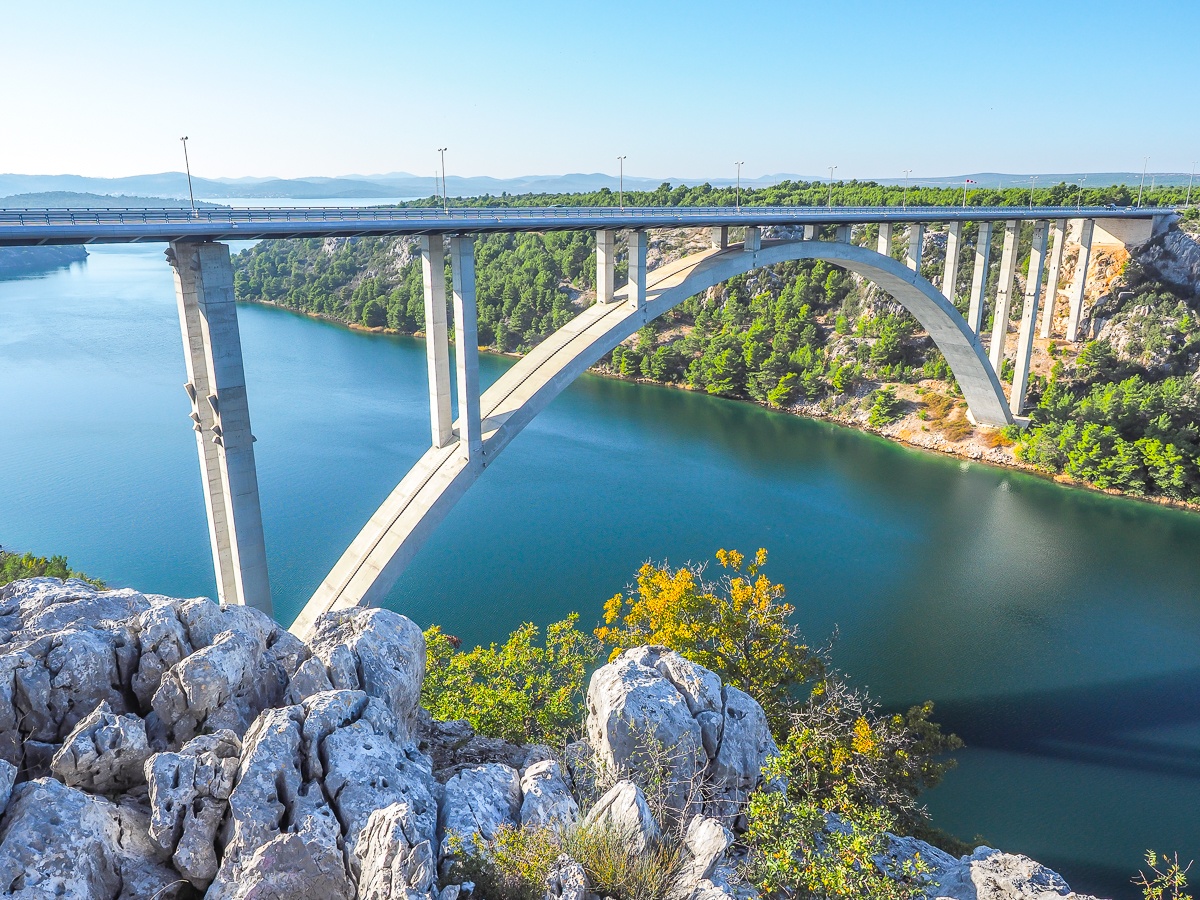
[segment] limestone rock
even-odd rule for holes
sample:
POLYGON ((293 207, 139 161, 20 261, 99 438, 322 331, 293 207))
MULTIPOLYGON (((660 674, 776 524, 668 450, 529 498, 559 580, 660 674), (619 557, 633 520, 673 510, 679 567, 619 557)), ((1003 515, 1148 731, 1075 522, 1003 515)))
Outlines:
POLYGON ((546 900, 588 900, 590 886, 586 872, 581 864, 567 855, 560 855, 552 865, 545 879, 546 891, 546 900))
POLYGON ((143 720, 136 716, 114 714, 106 701, 102 702, 93 712, 78 723, 51 761, 50 768, 53 774, 69 786, 82 788, 93 793, 111 794, 127 789, 144 780, 143 768, 150 751, 143 720))
POLYGON ((146 835, 147 823, 142 812, 92 796, 48 778, 27 782, 17 787, 0 826, 0 884, 7 885, 6 897, 22 900, 43 900, 49 896, 69 900, 119 900, 156 897, 162 900, 179 900, 192 895, 173 870, 159 862, 146 835))
POLYGON ((371 813, 354 852, 359 861, 358 900, 437 900, 437 861, 430 841, 407 803, 395 803, 371 813))
POLYGON ((710 814, 729 820, 739 815, 753 790, 762 782, 762 768, 768 758, 778 754, 764 711, 758 703, 746 693, 731 685, 725 685, 723 689, 723 717, 720 737, 716 754, 712 756, 706 776, 711 786, 710 814))
POLYGON ((382 701, 397 720, 400 740, 405 741, 413 734, 426 666, 426 651, 423 633, 418 626, 406 617, 384 609, 353 608, 328 612, 318 618, 310 644, 313 655, 325 663, 333 689, 360 690, 382 701))
POLYGON ((176 869, 195 886, 204 887, 214 878, 218 868, 215 841, 218 828, 227 808, 237 772, 241 745, 233 731, 224 730, 211 735, 202 735, 188 742, 180 751, 155 754, 144 764, 151 810, 149 838, 162 850, 171 855, 176 869))
POLYGON ((521 812, 521 787, 517 770, 498 762, 468 768, 451 777, 446 783, 439 821, 442 857, 448 856, 451 835, 456 835, 469 847, 476 835, 487 841, 493 840, 502 825, 519 825, 521 812))
POLYGON ((632 781, 625 780, 617 783, 597 801, 584 821, 583 828, 610 828, 626 835, 637 852, 644 852, 661 838, 661 832, 652 812, 640 788, 632 781))
POLYGON ((11 795, 17 774, 17 770, 14 765, 4 760, 0 760, 0 814, 2 814, 8 803, 11 795))
POLYGON ((467 720, 433 721, 424 709, 418 711, 417 741, 421 752, 430 757, 435 777, 443 783, 462 769, 488 763, 500 763, 519 770, 535 762, 552 757, 552 752, 546 747, 518 745, 501 739, 477 734, 467 720))
POLYGON ((717 820, 697 815, 689 823, 684 840, 684 846, 687 853, 687 860, 685 868, 680 877, 680 884, 685 887, 694 889, 703 881, 709 879, 717 865, 722 859, 733 841, 733 834, 717 820))
POLYGON ((578 816, 579 808, 564 778, 559 764, 552 760, 544 760, 527 767, 521 778, 521 791, 523 796, 520 815, 522 827, 542 827, 560 830, 573 824, 578 816))

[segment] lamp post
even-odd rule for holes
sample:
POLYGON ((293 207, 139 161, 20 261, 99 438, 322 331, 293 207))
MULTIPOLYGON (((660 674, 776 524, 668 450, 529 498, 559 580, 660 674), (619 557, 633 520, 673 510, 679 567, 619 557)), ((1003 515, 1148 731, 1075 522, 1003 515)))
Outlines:
POLYGON ((1190 200, 1196 168, 1196 161, 1193 162, 1193 168, 1189 180, 1189 186, 1185 203, 1185 208, 1190 206, 1190 200))
POLYGON ((619 186, 619 207, 623 210, 623 163, 626 158, 627 157, 623 155, 616 158, 618 159, 620 165, 619 186))
POLYGON ((744 161, 735 162, 737 169, 737 186, 735 200, 736 208, 740 210, 740 171, 743 164, 744 166, 744 161))
POLYGON ((184 136, 179 139, 182 141, 185 158, 185 168, 187 175, 189 190, 189 197, 193 218, 196 214, 196 209, 190 171, 190 164, 188 159, 187 146, 188 137, 184 136))
POLYGON ((828 197, 827 208, 831 208, 832 204, 833 182, 833 176, 837 166, 834 165, 829 167, 830 176, 829 185, 829 193, 828 197))
POLYGON ((1142 198, 1144 186, 1144 182, 1148 166, 1148 156, 1144 158, 1144 166, 1140 184, 1137 203, 1137 207, 1140 208, 1142 204, 1142 198))
POLYGON ((446 185, 446 175, 444 155, 448 147, 437 148, 440 155, 441 163, 442 189, 444 214, 448 215, 448 203, 446 185))
POLYGON ((1082 206, 1082 197, 1087 176, 1083 175, 1081 178, 1077 201, 1077 210, 1081 210, 1082 206))
POLYGON ((902 197, 902 205, 905 210, 907 207, 907 193, 909 185, 909 177, 913 170, 907 169, 903 170, 905 177, 905 185, 902 197))
POLYGON ((1030 190, 1029 209, 1033 210, 1034 192, 1037 176, 1030 176, 1031 187, 1030 190))

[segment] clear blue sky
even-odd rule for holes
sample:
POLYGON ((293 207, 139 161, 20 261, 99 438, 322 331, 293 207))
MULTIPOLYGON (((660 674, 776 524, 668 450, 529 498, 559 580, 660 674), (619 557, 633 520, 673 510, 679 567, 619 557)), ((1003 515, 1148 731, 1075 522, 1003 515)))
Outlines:
POLYGON ((734 160, 744 160, 746 174, 820 173, 837 163, 839 177, 897 177, 907 167, 918 177, 979 171, 1040 172, 1137 170, 1148 154, 1152 171, 1189 171, 1200 150, 1196 97, 1200 59, 1192 47, 1200 25, 1200 3, 1106 0, 903 2, 662 2, 658 0, 366 2, 55 3, 6 1, 2 13, 3 89, 0 93, 0 172, 111 176, 181 169, 179 135, 189 134, 194 173, 207 176, 373 174, 400 170, 433 175, 438 146, 447 146, 451 174, 506 176, 614 170, 620 153, 631 175, 694 178, 732 173, 734 160))

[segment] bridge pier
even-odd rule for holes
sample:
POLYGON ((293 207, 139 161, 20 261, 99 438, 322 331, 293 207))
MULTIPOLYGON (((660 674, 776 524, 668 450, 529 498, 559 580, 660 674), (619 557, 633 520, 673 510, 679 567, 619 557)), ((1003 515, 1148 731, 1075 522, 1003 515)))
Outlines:
POLYGON ((173 269, 188 380, 185 386, 193 405, 191 416, 195 429, 219 601, 252 606, 270 615, 272 608, 257 478, 234 291, 233 275, 228 245, 210 242, 172 242, 166 254, 173 269))
MULTIPOLYGON (((474 257, 475 235, 452 236, 450 241, 455 325, 456 368, 459 421, 459 444, 463 455, 474 468, 482 468, 482 439, 480 405, 478 340, 477 335, 477 306, 474 257)), ((612 232, 601 232, 609 235, 610 248, 612 232)))
POLYGON ((1069 298, 1069 316, 1066 334, 1066 339, 1073 343, 1077 341, 1079 324, 1082 317, 1082 309, 1088 274, 1095 223, 1094 218, 1081 221, 1080 248, 1069 298))
POLYGON ((891 221, 879 223, 879 228, 877 242, 877 251, 882 255, 890 257, 892 245, 893 225, 891 221))
POLYGON ((953 304, 955 299, 957 279, 958 275, 961 237, 963 225, 963 221, 951 221, 948 225, 945 263, 942 290, 943 295, 953 304))
POLYGON ((1010 220, 1005 223, 1005 241, 1003 249, 994 313, 994 318, 989 356, 994 370, 999 377, 1003 362, 1011 304, 1011 297, 1015 281, 1017 255, 1020 233, 1020 220, 1010 220))
POLYGON ((710 240, 712 248, 722 250, 727 249, 728 245, 728 226, 715 226, 710 229, 710 240))
POLYGON ((810 240, 818 240, 818 226, 811 224, 807 224, 803 226, 803 240, 809 241, 810 240))
POLYGON ((598 303, 608 303, 612 302, 614 291, 616 249, 615 242, 615 232, 611 230, 597 230, 596 235, 596 249, 597 271, 596 287, 598 303))
POLYGON ((910 227, 905 261, 908 268, 919 273, 922 255, 924 232, 924 223, 913 223, 910 227))
POLYGON ((648 239, 645 231, 636 230, 626 232, 628 251, 628 274, 629 298, 636 309, 641 309, 646 303, 646 284, 648 239))
POLYGON ((745 230, 743 249, 748 252, 758 252, 761 248, 761 233, 759 227, 755 226, 748 226, 745 230))
POLYGON ((1040 335, 1043 339, 1048 339, 1051 333, 1057 300, 1058 285, 1066 238, 1066 219, 1057 219, 1053 221, 1051 230, 1054 244, 1051 253, 1047 278, 1046 295, 1042 312, 1040 335))
POLYGON ((1045 271, 1048 223, 1039 219, 1034 225, 1028 275, 1023 305, 1021 323, 1016 351, 1014 375, 1009 401, 1010 408, 1015 416, 1024 412, 1028 378, 1033 348, 1042 278, 1045 271))
POLYGON ((852 242, 852 237, 853 227, 849 224, 842 225, 838 225, 836 229, 836 241, 848 244, 852 242))
POLYGON ((439 448, 447 446, 453 439, 453 424, 451 402, 445 274, 444 263, 444 241, 441 235, 420 237, 423 277, 426 330, 426 342, 432 441, 432 447, 439 448))
POLYGON ((989 220, 978 223, 978 232, 976 240, 974 264, 967 322, 971 331, 977 335, 981 332, 985 302, 984 293, 987 283, 990 257, 992 224, 989 220))

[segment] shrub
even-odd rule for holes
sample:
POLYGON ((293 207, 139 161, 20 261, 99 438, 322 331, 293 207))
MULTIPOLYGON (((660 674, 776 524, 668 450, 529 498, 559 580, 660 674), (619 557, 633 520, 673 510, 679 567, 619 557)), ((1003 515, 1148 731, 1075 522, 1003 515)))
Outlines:
POLYGON ((1165 854, 1160 855, 1151 850, 1146 853, 1146 861, 1152 875, 1141 872, 1132 881, 1143 890, 1144 900, 1192 900, 1192 895, 1182 892, 1187 886, 1187 874, 1193 862, 1181 867, 1177 853, 1169 857, 1165 854))
POLYGON ((83 580, 99 588, 105 587, 104 582, 71 569, 65 556, 37 557, 30 553, 20 554, 0 548, 0 586, 21 579, 39 577, 52 577, 64 580, 71 578, 83 580))
POLYGON ((879 388, 875 393, 873 402, 868 415, 868 424, 873 427, 880 427, 897 420, 902 416, 903 401, 896 397, 894 388, 890 387, 879 388))

